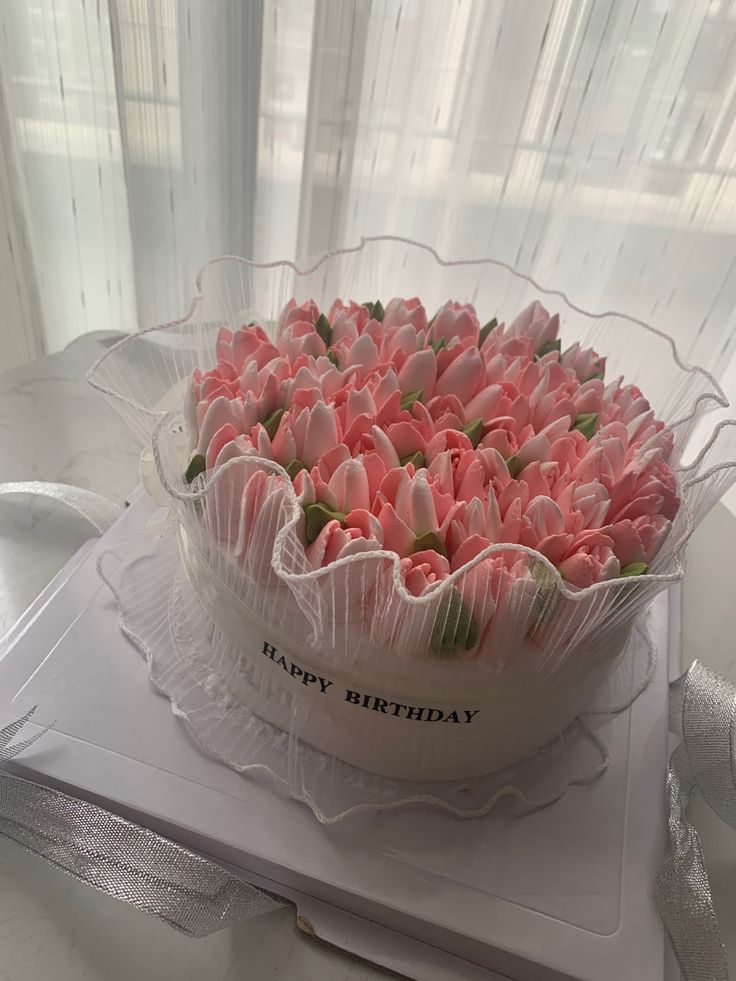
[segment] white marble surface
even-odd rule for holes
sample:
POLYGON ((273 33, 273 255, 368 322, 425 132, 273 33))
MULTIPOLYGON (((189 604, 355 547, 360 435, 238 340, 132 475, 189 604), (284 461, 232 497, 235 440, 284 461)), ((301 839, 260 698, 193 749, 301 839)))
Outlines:
MULTIPOLYGON (((33 981, 53 977, 55 981, 155 979, 185 981, 207 977, 208 981, 279 979, 286 981, 368 981, 388 974, 305 937, 295 928, 291 910, 278 911, 199 941, 186 939, 155 920, 80 885, 0 837, 0 981, 33 981)), ((137 446, 120 419, 84 381, 84 373, 110 340, 110 334, 86 335, 63 352, 0 375, 0 480, 39 479, 66 482, 89 488, 121 502, 137 481, 137 446)), ((0 497, 0 636, 90 533, 85 522, 51 503, 0 497)), ((733 586, 731 577, 717 572, 731 567, 736 538, 736 516, 720 504, 711 513, 693 539, 684 593, 684 660, 697 657, 736 682, 736 654, 732 628, 733 586)), ((698 801, 694 811, 713 879, 713 888, 731 964, 736 966, 736 903, 732 902, 736 868, 736 836, 698 801)))

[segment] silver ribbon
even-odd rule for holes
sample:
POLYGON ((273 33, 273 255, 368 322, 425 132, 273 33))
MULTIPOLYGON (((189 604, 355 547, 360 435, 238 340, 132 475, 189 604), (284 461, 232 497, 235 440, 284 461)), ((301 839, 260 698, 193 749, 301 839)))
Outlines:
POLYGON ((0 495, 31 495, 57 501, 71 508, 92 524, 98 532, 102 533, 109 528, 122 512, 122 508, 114 502, 87 489, 60 483, 41 481, 24 481, 20 482, 0 482, 0 495))
MULTIPOLYGON (((200 937, 287 905, 284 901, 241 880, 207 858, 97 806, 6 772, 0 772, 0 833, 74 878, 161 920, 190 937, 200 937)), ((13 760, 45 733, 42 729, 14 743, 33 711, 0 730, 0 762, 13 760)))
POLYGON ((658 906, 685 981, 728 981, 728 969, 725 949, 721 937, 700 840, 687 815, 694 791, 698 790, 709 805, 727 825, 736 829, 736 777, 734 753, 734 734, 736 730, 736 686, 695 661, 687 673, 671 686, 670 728, 682 736, 682 740, 671 756, 667 779, 669 849, 656 878, 656 895, 658 906))

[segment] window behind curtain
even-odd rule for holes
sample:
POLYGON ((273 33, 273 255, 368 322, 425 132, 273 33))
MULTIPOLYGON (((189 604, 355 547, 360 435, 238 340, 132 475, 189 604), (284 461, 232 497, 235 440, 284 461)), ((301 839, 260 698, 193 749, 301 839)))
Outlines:
MULTIPOLYGON (((245 4, 235 0, 10 0, 0 6, 0 53, 6 130, 12 137, 18 176, 6 165, 4 209, 15 216, 16 240, 29 243, 26 257, 6 256, 11 271, 28 269, 28 277, 4 277, 0 255, 0 290, 12 279, 30 311, 35 282, 41 298, 46 347, 55 350, 86 329, 129 329, 180 316, 190 299, 196 270, 209 255, 235 251, 266 259, 308 254, 355 242, 364 234, 396 233, 426 241, 447 257, 492 255, 508 261, 591 309, 622 309, 671 332, 686 357, 711 368, 736 396, 736 247, 736 3, 732 0, 582 0, 461 0, 268 0, 245 4)), ((28 327, 15 359, 32 354, 28 327)))

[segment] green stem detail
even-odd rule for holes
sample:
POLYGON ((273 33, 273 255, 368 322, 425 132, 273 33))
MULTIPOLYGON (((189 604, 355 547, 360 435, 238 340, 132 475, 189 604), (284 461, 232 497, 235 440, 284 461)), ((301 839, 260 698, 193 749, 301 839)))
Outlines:
POLYGON ((401 466, 406 466, 410 463, 414 465, 415 469, 422 469, 425 465, 425 458, 423 453, 419 450, 400 459, 401 466))
POLYGON ((480 329, 478 343, 478 348, 482 347, 490 333, 498 326, 498 322, 495 316, 480 329))
POLYGON ((275 436, 282 418, 286 409, 283 408, 279 408, 272 413, 264 422, 263 425, 266 432, 272 441, 275 436))
POLYGON ((431 650, 437 657, 450 657, 459 646, 467 652, 476 645, 478 638, 478 627, 457 588, 453 587, 450 591, 444 595, 439 605, 430 641, 431 650))
POLYGON ((304 507, 305 519, 305 531, 307 542, 311 544, 316 539, 323 528, 332 520, 337 520, 342 525, 346 519, 347 515, 341 512, 331 510, 326 504, 319 502, 304 507))
POLYGON ((642 562, 635 562, 621 568, 620 577, 623 578, 642 575, 646 572, 648 567, 646 563, 642 562))
POLYGON ((416 536, 413 553, 422 552, 428 550, 433 550, 447 559, 447 551, 443 540, 437 532, 429 531, 416 536))
POLYGON ((400 404, 400 409, 410 411, 415 403, 418 401, 422 401, 423 395, 423 390, 420 389, 404 394, 401 399, 400 404))
POLYGON ((598 413, 593 412, 591 413, 583 413, 577 416, 575 422, 571 427, 571 430, 578 430, 585 436, 586 440, 590 440, 596 431, 598 420, 598 413))
POLYGON ((556 340, 551 340, 543 344, 535 353, 535 359, 539 360, 547 354, 553 351, 561 352, 561 339, 554 339, 556 340))
POLYGON ((191 459, 184 474, 184 478, 187 484, 191 484, 195 479, 198 476, 206 471, 206 465, 205 456, 201 454, 195 454, 191 459))
POLYGON ((462 430, 469 438, 474 448, 477 448, 483 436, 484 422, 482 418, 477 418, 466 426, 462 430))
POLYGON ((324 342, 326 347, 330 348, 332 329, 324 313, 321 312, 315 324, 315 330, 324 342))

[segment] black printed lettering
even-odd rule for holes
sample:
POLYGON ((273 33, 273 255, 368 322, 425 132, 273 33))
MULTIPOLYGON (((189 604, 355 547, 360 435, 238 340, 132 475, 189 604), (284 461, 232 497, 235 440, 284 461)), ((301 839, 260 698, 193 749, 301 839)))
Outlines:
POLYGON ((444 716, 444 712, 440 710, 432 708, 429 708, 425 717, 425 721, 441 721, 444 716))

